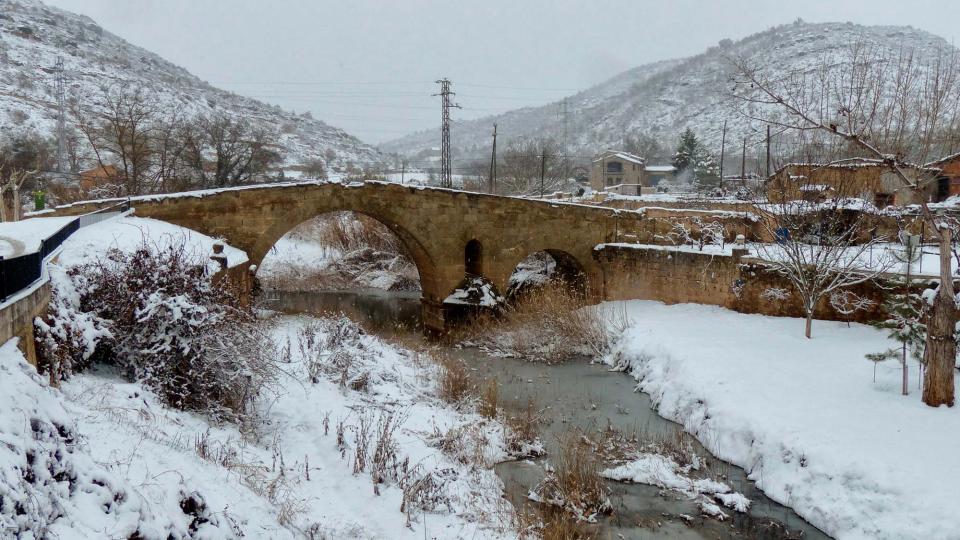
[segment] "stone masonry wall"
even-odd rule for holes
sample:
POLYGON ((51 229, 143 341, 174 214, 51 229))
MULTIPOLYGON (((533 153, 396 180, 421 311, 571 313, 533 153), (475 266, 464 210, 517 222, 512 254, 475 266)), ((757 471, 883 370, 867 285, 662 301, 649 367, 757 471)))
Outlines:
MULTIPOLYGON (((741 312, 780 316, 804 317, 802 306, 789 281, 773 272, 761 261, 743 256, 743 252, 730 255, 714 255, 658 246, 625 246, 607 245, 595 250, 594 255, 602 269, 605 300, 625 300, 632 299, 655 300, 670 304, 687 302, 720 306, 741 312), (770 288, 781 288, 791 292, 787 300, 768 300, 761 295, 770 288)), ((880 310, 881 290, 876 285, 868 283, 852 288, 852 292, 875 301, 874 308, 848 317, 835 311, 826 298, 818 304, 814 316, 819 319, 867 322, 883 316, 880 310)))

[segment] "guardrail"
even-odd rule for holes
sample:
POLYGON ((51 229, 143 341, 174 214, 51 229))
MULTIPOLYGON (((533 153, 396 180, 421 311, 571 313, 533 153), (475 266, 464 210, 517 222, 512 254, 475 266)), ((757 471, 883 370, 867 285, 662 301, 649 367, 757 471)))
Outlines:
POLYGON ((41 241, 40 249, 36 252, 9 258, 0 257, 0 302, 6 301, 9 297, 29 287, 43 276, 43 265, 48 257, 52 254, 75 232, 81 228, 110 218, 129 210, 131 204, 127 201, 118 205, 82 215, 66 224, 49 237, 41 241))

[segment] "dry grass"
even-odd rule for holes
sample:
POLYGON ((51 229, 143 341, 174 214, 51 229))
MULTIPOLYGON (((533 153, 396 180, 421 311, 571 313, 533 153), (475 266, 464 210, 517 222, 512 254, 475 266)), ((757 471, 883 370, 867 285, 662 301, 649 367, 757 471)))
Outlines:
POLYGON ((541 411, 536 409, 533 400, 528 400, 527 405, 522 411, 502 418, 506 431, 505 438, 508 452, 515 457, 534 457, 544 454, 543 446, 540 441, 538 429, 542 420, 541 411))
POLYGON ((593 445, 577 431, 570 431, 563 438, 560 445, 561 451, 553 468, 539 485, 534 488, 534 492, 542 502, 561 508, 578 521, 595 522, 599 516, 612 513, 612 506, 609 500, 609 490, 601 474, 602 465, 595 455, 593 445))
POLYGON ((562 509, 549 505, 528 505, 514 513, 512 529, 516 532, 518 540, 590 540, 597 538, 597 534, 589 529, 589 525, 577 520, 562 509))
POLYGON ((471 380, 465 364, 460 360, 441 354, 436 356, 439 365, 438 396, 449 404, 459 407, 476 396, 476 388, 471 380))
POLYGON ((529 292, 521 296, 500 315, 485 315, 456 331, 451 333, 448 340, 476 345, 508 355, 549 362, 565 361, 581 355, 599 355, 609 350, 612 342, 630 323, 622 304, 617 308, 587 304, 581 294, 559 283, 555 283, 529 292))
POLYGON ((480 394, 480 400, 478 408, 478 413, 485 418, 492 419, 496 417, 498 409, 499 393, 498 379, 494 378, 487 382, 480 394))

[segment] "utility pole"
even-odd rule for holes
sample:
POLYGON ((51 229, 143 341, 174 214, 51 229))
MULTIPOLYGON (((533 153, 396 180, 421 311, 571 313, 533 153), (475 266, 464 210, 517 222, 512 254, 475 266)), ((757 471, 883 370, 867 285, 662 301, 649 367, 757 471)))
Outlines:
POLYGON ((440 92, 434 96, 441 95, 442 109, 441 148, 441 187, 449 188, 453 188, 451 172, 450 147, 450 108, 461 108, 459 104, 451 103, 451 96, 455 95, 450 89, 451 82, 447 77, 436 81, 441 87, 440 92))
POLYGON ((407 164, 406 160, 402 160, 401 179, 401 185, 405 184, 405 172, 406 164, 407 164))
POLYGON ((496 190, 496 150, 497 128, 497 124, 494 122, 492 137, 493 137, 489 180, 488 189, 488 193, 494 194, 496 190))
POLYGON ((544 196, 544 182, 545 172, 546 152, 544 147, 541 152, 541 159, 540 182, 540 198, 542 199, 544 196))
POLYGON ((771 152, 770 154, 771 138, 770 126, 769 124, 765 127, 767 128, 766 141, 766 173, 765 177, 769 179, 771 172, 771 152))
POLYGON ((745 171, 746 141, 746 137, 744 137, 743 140, 742 158, 741 165, 741 181, 742 183, 746 181, 745 175, 745 171))
POLYGON ((720 190, 723 191, 723 184, 724 176, 723 171, 724 167, 725 147, 725 142, 727 125, 727 121, 725 119, 724 121, 722 133, 721 149, 720 164, 720 190))
POLYGON ((67 172, 66 160, 65 105, 66 82, 65 77, 64 66, 62 57, 58 56, 54 69, 54 84, 58 110, 56 130, 57 143, 56 156, 56 161, 57 173, 61 176, 67 172))
POLYGON ((568 103, 567 98, 564 98, 562 103, 563 125, 563 156, 564 182, 569 176, 569 171, 567 170, 569 161, 568 134, 568 103))

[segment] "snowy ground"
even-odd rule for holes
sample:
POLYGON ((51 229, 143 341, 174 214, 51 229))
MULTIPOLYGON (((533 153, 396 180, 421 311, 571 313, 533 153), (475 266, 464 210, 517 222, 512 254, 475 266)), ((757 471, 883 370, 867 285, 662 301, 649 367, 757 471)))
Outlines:
POLYGON ((75 219, 77 217, 50 217, 29 219, 13 222, 0 222, 0 256, 7 257, 17 256, 24 253, 33 253, 39 251, 42 240, 51 236, 63 227, 75 219))
MULTIPOLYGON (((0 346, 0 537, 127 538, 137 531, 148 538, 509 538, 512 509, 502 498, 502 485, 491 465, 507 458, 504 425, 478 416, 469 402, 457 409, 437 398, 438 363, 426 356, 396 347, 360 331, 351 322, 274 315, 262 322, 278 344, 279 381, 261 396, 258 417, 244 426, 211 423, 206 417, 166 407, 147 387, 126 380, 104 365, 74 376, 55 391, 25 361, 14 340, 0 346), (387 465, 382 483, 374 483, 372 464, 380 456, 387 465), (391 437, 380 437, 388 418, 394 426, 391 437)), ((112 219, 81 230, 65 242, 55 274, 65 280, 63 268, 96 260, 109 248, 136 250, 145 239, 157 247, 179 242, 200 253, 211 252, 214 239, 160 221, 128 217, 112 219)), ((246 260, 244 252, 227 247, 230 263, 246 260)))
POLYGON ((882 333, 865 325, 815 321, 812 341, 803 337, 803 320, 740 314, 717 307, 688 304, 667 306, 650 300, 625 303, 633 324, 604 360, 631 372, 639 380, 638 388, 651 395, 661 415, 680 422, 717 456, 743 467, 770 497, 795 509, 800 515, 836 538, 878 538, 901 539, 960 538, 955 521, 955 500, 960 478, 960 467, 953 466, 960 443, 960 410, 946 408, 932 409, 920 403, 915 365, 910 374, 913 393, 907 397, 898 395, 901 373, 898 364, 881 364, 873 383, 873 365, 863 356, 892 346, 882 333))
MULTIPOLYGON (((146 243, 155 248, 183 245, 192 253, 200 257, 208 257, 213 254, 213 245, 217 240, 204 234, 159 220, 129 216, 124 216, 106 220, 80 229, 67 240, 58 259, 60 265, 68 267, 98 260, 109 249, 119 249, 123 251, 133 251, 146 243)), ((224 253, 227 257, 228 266, 233 267, 248 260, 246 252, 225 244, 224 253)))

